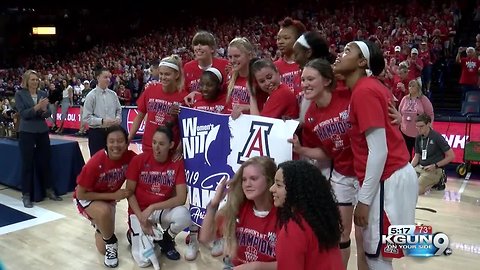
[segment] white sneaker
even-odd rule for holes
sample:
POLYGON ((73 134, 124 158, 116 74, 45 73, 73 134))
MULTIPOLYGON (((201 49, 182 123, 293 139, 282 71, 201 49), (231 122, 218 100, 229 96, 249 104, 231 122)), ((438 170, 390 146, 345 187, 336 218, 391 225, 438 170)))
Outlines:
POLYGON ((217 257, 222 255, 224 250, 224 242, 223 238, 221 238, 213 241, 212 249, 211 250, 211 254, 213 257, 217 257))
POLYGON ((185 253, 185 258, 187 261, 191 261, 195 260, 198 254, 199 250, 199 246, 198 241, 193 241, 191 240, 187 246, 185 253))
POLYGON ((118 266, 118 243, 113 243, 115 244, 106 244, 106 250, 104 262, 105 266, 109 267, 110 268, 114 268, 118 266))

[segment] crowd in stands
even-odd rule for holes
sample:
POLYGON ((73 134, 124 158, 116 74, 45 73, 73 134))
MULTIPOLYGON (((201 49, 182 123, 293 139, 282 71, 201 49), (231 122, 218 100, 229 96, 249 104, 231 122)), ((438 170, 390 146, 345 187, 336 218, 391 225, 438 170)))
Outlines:
MULTIPOLYGON (((267 15, 247 18, 231 18, 227 21, 205 18, 191 25, 179 25, 174 28, 156 30, 145 36, 126 39, 119 43, 97 45, 90 49, 70 56, 64 59, 53 59, 52 55, 33 55, 27 58, 21 67, 4 70, 0 70, 0 97, 11 97, 20 86, 21 76, 26 69, 33 69, 42 74, 41 89, 48 89, 51 82, 59 87, 61 81, 66 80, 74 89, 74 104, 80 104, 82 88, 84 80, 92 82, 90 86, 95 87, 93 71, 98 64, 111 69, 112 76, 110 88, 121 93, 124 98, 122 105, 135 104, 135 100, 140 94, 151 75, 151 63, 173 53, 180 55, 184 63, 194 58, 190 43, 193 34, 200 29, 208 30, 216 35, 218 47, 217 52, 219 56, 226 58, 226 51, 229 41, 238 36, 248 37, 255 46, 259 57, 269 57, 275 60, 281 55, 276 47, 276 35, 278 31, 278 22, 267 15)), ((400 5, 388 3, 380 5, 362 3, 362 5, 345 5, 332 11, 318 7, 316 11, 300 9, 287 14, 304 22, 308 30, 319 31, 331 45, 330 51, 335 54, 342 51, 345 44, 352 40, 371 40, 381 45, 388 63, 385 74, 385 83, 390 86, 399 101, 408 91, 408 80, 422 76, 423 91, 428 92, 432 73, 432 67, 447 57, 455 57, 456 52, 453 43, 459 21, 461 17, 459 8, 455 2, 448 4, 437 4, 433 0, 431 4, 423 5, 413 2, 406 5, 400 5)))

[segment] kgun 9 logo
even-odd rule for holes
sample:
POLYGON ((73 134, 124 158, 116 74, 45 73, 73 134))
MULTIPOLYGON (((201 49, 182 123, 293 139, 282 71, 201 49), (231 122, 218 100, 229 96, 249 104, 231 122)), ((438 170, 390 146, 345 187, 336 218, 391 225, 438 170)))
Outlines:
POLYGON ((444 255, 451 255, 452 251, 449 247, 450 241, 448 236, 444 233, 440 232, 436 233, 432 233, 432 230, 430 226, 399 225, 389 226, 389 235, 382 235, 382 243, 388 246, 397 246, 403 250, 406 256, 421 257, 428 257, 444 255))

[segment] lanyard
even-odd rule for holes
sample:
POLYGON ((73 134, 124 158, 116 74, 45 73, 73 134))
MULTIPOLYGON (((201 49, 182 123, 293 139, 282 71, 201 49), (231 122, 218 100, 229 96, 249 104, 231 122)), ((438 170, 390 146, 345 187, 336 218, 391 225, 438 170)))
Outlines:
POLYGON ((424 141, 423 137, 422 136, 421 142, 421 146, 422 150, 427 150, 429 142, 430 142, 430 138, 427 138, 426 144, 425 147, 423 143, 424 141))

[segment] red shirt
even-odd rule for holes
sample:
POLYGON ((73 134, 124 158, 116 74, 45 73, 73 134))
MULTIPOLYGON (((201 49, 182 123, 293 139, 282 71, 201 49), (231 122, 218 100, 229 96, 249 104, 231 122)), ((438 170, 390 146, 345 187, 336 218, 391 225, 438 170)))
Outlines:
POLYGON ((391 124, 388 114, 388 104, 392 97, 388 90, 381 82, 374 78, 364 77, 359 79, 353 89, 351 98, 349 115, 352 126, 349 132, 354 161, 354 166, 355 172, 361 184, 365 177, 366 166, 368 155, 368 149, 365 132, 372 128, 384 128, 386 133, 386 137, 388 152, 386 163, 383 169, 383 173, 380 180, 383 181, 390 177, 393 173, 406 165, 409 161, 409 155, 404 140, 398 127, 391 124))
POLYGON ((210 112, 217 113, 227 114, 226 101, 226 94, 221 94, 214 100, 207 100, 203 98, 203 95, 199 95, 199 97, 195 102, 193 105, 193 108, 196 109, 210 112))
MULTIPOLYGON (((169 199, 174 195, 176 185, 186 184, 184 165, 183 159, 174 162, 169 159, 166 162, 162 163, 156 161, 152 153, 143 153, 133 158, 126 173, 126 179, 137 182, 135 193, 139 206, 142 211, 152 204, 165 201, 169 199)), ((129 207, 129 213, 132 213, 131 209, 129 207)))
POLYGON ((310 225, 302 218, 300 219, 303 229, 293 220, 291 219, 281 228, 278 234, 277 246, 277 270, 315 270, 319 269, 326 270, 344 270, 345 268, 343 264, 339 247, 331 248, 327 250, 319 247, 318 240, 310 225))
MULTIPOLYGON (((152 140, 156 129, 160 126, 164 125, 168 122, 177 122, 177 117, 169 114, 172 105, 181 105, 187 93, 184 91, 177 91, 173 93, 164 93, 162 84, 158 82, 149 82, 146 86, 144 91, 137 100, 138 110, 147 115, 144 134, 142 138, 142 152, 151 151, 152 147, 152 140)), ((173 127, 175 145, 177 146, 180 138, 178 124, 173 127)))
MULTIPOLYGON (((229 114, 230 113, 231 113, 233 109, 233 104, 248 105, 250 104, 250 94, 247 88, 247 78, 238 76, 236 80, 228 101, 227 100, 226 106, 229 114)), ((259 111, 260 109, 260 102, 263 106, 263 102, 257 99, 257 101, 259 105, 259 111)))
MULTIPOLYGON (((107 193, 112 193, 121 188, 125 180, 125 174, 129 163, 136 155, 132 150, 127 150, 122 156, 120 160, 115 161, 108 158, 106 151, 99 151, 91 157, 89 161, 85 164, 77 178, 77 184, 85 188, 88 192, 107 193)), ((72 196, 76 199, 76 190, 72 196)))
MULTIPOLYGON (((412 60, 414 59, 410 58, 410 62, 411 61, 409 65, 408 76, 412 78, 416 78, 420 77, 424 66, 423 60, 419 57, 418 56, 416 60, 412 60)), ((408 84, 407 86, 407 91, 408 89, 408 84)))
POLYGON ((256 217, 253 210, 254 205, 253 201, 247 200, 240 209, 238 215, 238 220, 236 229, 237 243, 237 257, 233 259, 232 263, 236 266, 254 261, 267 262, 271 262, 276 261, 276 256, 275 249, 277 237, 277 228, 276 224, 277 220, 277 209, 273 205, 267 217, 256 217))
POLYGON ((289 87, 294 90, 296 94, 300 92, 301 92, 301 70, 298 64, 294 63, 290 63, 286 62, 283 58, 281 58, 274 62, 274 63, 278 70, 280 75, 281 75, 281 81, 289 87))
POLYGON ((262 116, 280 119, 284 116, 286 116, 292 119, 297 119, 299 114, 299 107, 294 94, 290 88, 286 84, 281 83, 277 89, 273 90, 264 105, 262 110, 259 114, 262 116))
POLYGON ((332 98, 330 104, 324 108, 318 108, 315 102, 311 103, 305 115, 305 121, 302 133, 302 141, 304 146, 312 148, 320 147, 333 161, 334 170, 345 176, 356 176, 353 167, 352 150, 350 144, 350 139, 347 132, 351 129, 351 125, 348 120, 348 109, 350 102, 351 92, 347 89, 342 90, 336 89, 332 94, 332 98))
MULTIPOLYGON (((200 68, 198 60, 193 60, 188 62, 184 65, 185 83, 185 88, 187 92, 199 91, 199 82, 204 70, 200 68)), ((212 58, 212 66, 218 69, 222 74, 223 80, 226 81, 227 75, 225 71, 229 60, 218 58, 212 58)))
POLYGON ((410 72, 407 76, 407 78, 402 80, 399 75, 394 75, 393 79, 392 92, 395 97, 398 101, 397 104, 402 100, 404 96, 405 96, 409 93, 408 91, 409 83, 412 79, 413 81, 415 79, 409 75, 411 75, 410 72), (402 83, 404 85, 404 89, 403 89, 397 85, 400 83, 402 83))
POLYGON ((461 58, 461 65, 462 69, 461 76, 459 83, 461 84, 468 85, 474 85, 476 86, 478 82, 478 78, 479 74, 478 71, 480 67, 480 60, 476 58, 470 58, 465 57, 461 58))

